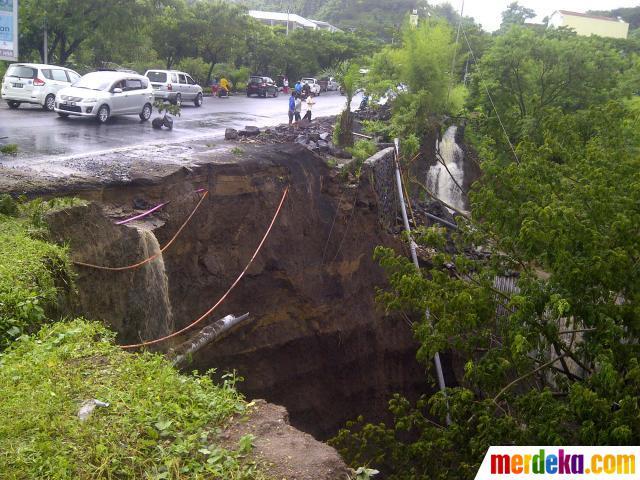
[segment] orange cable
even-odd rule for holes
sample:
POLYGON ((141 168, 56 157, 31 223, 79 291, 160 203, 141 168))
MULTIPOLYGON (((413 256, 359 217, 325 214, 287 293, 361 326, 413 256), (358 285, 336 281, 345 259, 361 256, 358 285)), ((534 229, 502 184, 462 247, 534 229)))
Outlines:
POLYGON ((218 301, 215 305, 193 322, 180 330, 171 334, 157 339, 136 344, 120 346, 124 349, 129 349, 156 344, 177 336, 192 328, 214 312, 219 305, 222 304, 227 297, 240 281, 248 270, 259 253, 268 237, 283 206, 289 190, 288 186, 284 191, 279 205, 266 232, 256 250, 246 266, 237 278, 225 293, 218 301))
POLYGON ((163 254, 163 252, 167 250, 177 238, 189 222, 200 206, 208 194, 210 192, 205 191, 200 200, 189 216, 181 226, 176 233, 166 245, 155 254, 140 262, 132 265, 121 267, 109 267, 90 264, 76 261, 71 262, 76 265, 102 270, 113 271, 122 271, 134 269, 142 266, 154 260, 163 254))

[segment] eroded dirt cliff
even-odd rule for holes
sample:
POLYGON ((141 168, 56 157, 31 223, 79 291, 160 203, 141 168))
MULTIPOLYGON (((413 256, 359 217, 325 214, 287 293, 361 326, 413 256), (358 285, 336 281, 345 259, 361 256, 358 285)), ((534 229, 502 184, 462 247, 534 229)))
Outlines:
POLYGON ((423 368, 415 360, 416 347, 409 327, 400 319, 388 316, 375 304, 375 289, 385 284, 384 274, 371 256, 377 244, 403 248, 380 226, 380 201, 368 173, 362 174, 359 185, 349 185, 319 157, 300 146, 279 146, 247 147, 241 155, 200 152, 194 167, 133 184, 73 192, 97 203, 54 214, 48 221, 56 238, 69 241, 75 259, 110 266, 124 265, 144 258, 145 232, 151 231, 161 246, 168 242, 199 201, 198 189, 205 188, 210 193, 175 243, 163 255, 170 318, 165 315, 163 287, 157 287, 157 272, 103 272, 78 266, 79 312, 90 318, 102 318, 118 330, 121 343, 153 338, 167 330, 184 327, 212 306, 228 288, 252 256, 275 211, 284 189, 289 186, 289 196, 268 240, 243 280, 211 317, 211 321, 228 314, 251 313, 251 325, 196 353, 188 369, 227 371, 235 370, 246 380, 239 386, 249 398, 261 398, 288 407, 292 425, 323 439, 333 434, 345 421, 363 413, 370 420, 385 418, 389 396, 397 391, 413 398, 425 388, 423 368), (137 204, 153 205, 165 201, 172 202, 150 219, 132 226, 115 226, 111 217, 125 216, 137 204))

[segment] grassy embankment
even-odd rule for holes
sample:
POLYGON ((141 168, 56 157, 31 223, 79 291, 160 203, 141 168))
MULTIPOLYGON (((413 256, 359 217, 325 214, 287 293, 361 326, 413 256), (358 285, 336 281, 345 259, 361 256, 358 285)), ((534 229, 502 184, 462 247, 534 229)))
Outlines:
POLYGON ((5 479, 84 479, 107 478, 190 479, 209 478, 245 480, 265 478, 259 467, 245 458, 251 449, 251 437, 243 437, 235 451, 224 450, 217 445, 217 432, 230 418, 245 411, 248 405, 235 389, 235 377, 227 376, 224 385, 214 385, 208 376, 189 376, 180 374, 160 355, 148 353, 128 354, 114 344, 115 334, 98 323, 83 320, 61 321, 52 315, 61 296, 72 291, 71 272, 67 249, 48 243, 41 218, 50 205, 41 203, 18 207, 6 199, 0 199, 0 276, 0 406, 0 471, 5 479), (109 407, 97 407, 84 422, 77 417, 83 402, 93 399, 108 402, 109 407))

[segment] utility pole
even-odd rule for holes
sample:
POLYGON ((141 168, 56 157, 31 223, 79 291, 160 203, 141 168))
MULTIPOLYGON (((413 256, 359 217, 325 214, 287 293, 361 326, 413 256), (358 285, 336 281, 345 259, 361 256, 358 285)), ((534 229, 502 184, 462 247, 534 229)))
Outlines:
POLYGON ((44 64, 48 64, 48 37, 47 18, 45 13, 43 29, 44 30, 43 37, 43 56, 44 64))

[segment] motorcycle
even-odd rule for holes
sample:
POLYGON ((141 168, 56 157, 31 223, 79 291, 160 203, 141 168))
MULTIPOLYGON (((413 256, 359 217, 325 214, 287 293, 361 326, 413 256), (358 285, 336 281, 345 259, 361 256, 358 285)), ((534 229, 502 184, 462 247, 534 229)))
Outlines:
POLYGON ((218 98, 229 98, 229 93, 227 89, 223 88, 219 88, 217 94, 218 98))

